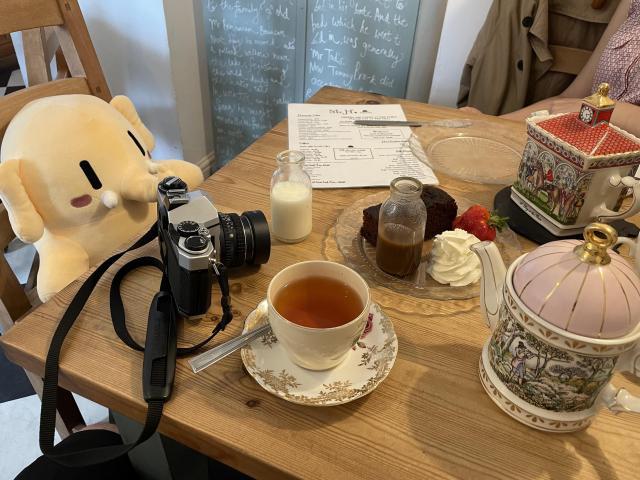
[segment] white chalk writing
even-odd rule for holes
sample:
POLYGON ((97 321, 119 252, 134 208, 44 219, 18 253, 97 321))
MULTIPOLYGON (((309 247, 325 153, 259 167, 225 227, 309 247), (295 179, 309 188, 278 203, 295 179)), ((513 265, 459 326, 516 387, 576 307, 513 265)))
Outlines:
POLYGON ((217 161, 221 164, 231 159, 258 137, 286 116, 286 105, 296 101, 296 85, 304 86, 302 94, 307 98, 326 85, 371 91, 393 96, 404 96, 405 92, 419 2, 413 0, 202 0, 216 144, 217 161), (296 63, 304 60, 304 79, 296 78, 296 63), (299 18, 303 9, 306 1, 306 18, 299 18), (307 44, 297 45, 295 40, 303 38, 307 44), (305 28, 304 35, 300 36, 300 21, 305 28))
POLYGON ((305 73, 305 99, 325 85, 333 85, 352 89, 372 91, 394 96, 404 96, 419 2, 410 2, 403 0, 310 0, 307 27, 307 61, 305 73))
POLYGON ((297 0, 203 0, 205 19, 211 92, 213 106, 216 159, 219 166, 231 159, 279 121, 286 116, 287 104, 295 101, 295 83, 294 72, 296 43, 295 34, 297 0))

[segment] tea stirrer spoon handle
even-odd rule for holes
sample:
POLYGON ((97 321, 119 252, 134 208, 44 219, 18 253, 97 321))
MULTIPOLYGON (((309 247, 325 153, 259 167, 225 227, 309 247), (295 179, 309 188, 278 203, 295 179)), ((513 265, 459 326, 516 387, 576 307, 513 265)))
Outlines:
MULTIPOLYGON (((190 359, 188 362, 195 374, 224 358, 252 341, 268 332, 271 328, 269 322, 219 345, 190 359)), ((267 304, 264 299, 256 309, 256 313, 261 317, 267 316, 267 304)))

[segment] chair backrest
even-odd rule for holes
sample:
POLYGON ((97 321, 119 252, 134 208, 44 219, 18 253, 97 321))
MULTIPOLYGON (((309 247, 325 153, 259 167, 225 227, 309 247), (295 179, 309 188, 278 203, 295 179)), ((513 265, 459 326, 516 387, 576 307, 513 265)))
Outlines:
POLYGON ((0 204, 0 328, 5 332, 12 326, 13 322, 24 314, 31 308, 31 304, 25 292, 7 262, 3 252, 4 249, 14 237, 8 218, 7 212, 2 204, 0 204))
POLYGON ((27 103, 38 98, 49 96, 74 93, 81 93, 94 95, 108 101, 112 98, 81 12, 77 0, 3 0, 0 6, 0 34, 22 32, 27 77, 29 88, 12 93, 0 99, 0 140, 13 116, 27 103), (58 68, 58 78, 52 81, 50 65, 54 53, 58 68), (70 78, 59 78, 66 74, 70 78))
MULTIPOLYGON (((0 142, 10 121, 21 108, 32 100, 49 96, 78 93, 95 95, 108 101, 112 98, 82 15, 77 0, 3 0, 0 4, 0 34, 22 32, 25 62, 29 87, 0 97, 0 142), (50 65, 55 55, 58 77, 52 81, 50 65)), ((6 261, 3 251, 15 236, 11 229, 6 209, 0 203, 0 305, 0 324, 4 329, 29 310, 31 305, 27 296, 6 261)))

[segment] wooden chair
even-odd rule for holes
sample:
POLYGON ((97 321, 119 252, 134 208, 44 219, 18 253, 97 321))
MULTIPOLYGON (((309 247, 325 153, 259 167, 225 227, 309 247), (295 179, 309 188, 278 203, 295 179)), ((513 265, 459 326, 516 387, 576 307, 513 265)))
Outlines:
POLYGON ((0 69, 4 70, 15 67, 18 63, 13 47, 11 39, 9 35, 0 35, 0 69))
MULTIPOLYGON (((94 95, 108 101, 112 98, 79 7, 76 0, 3 0, 0 4, 0 35, 21 31, 29 87, 0 98, 0 142, 8 124, 16 113, 30 101, 48 96, 77 93, 94 95), (52 81, 50 64, 55 57, 58 74, 56 79, 52 81)), ((13 273, 4 256, 5 249, 15 236, 11 229, 5 208, 0 203, 0 327, 5 331, 32 307, 25 291, 13 273)), ((66 437, 75 429, 84 425, 84 420, 70 392, 59 387, 56 428, 61 437, 66 437)), ((42 378, 30 372, 25 372, 39 397, 42 391, 42 378)))

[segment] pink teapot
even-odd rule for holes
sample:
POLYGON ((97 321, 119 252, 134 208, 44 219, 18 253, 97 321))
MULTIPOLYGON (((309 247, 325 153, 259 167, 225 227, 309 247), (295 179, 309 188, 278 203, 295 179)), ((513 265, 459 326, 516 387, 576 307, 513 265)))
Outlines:
POLYGON ((614 371, 630 371, 640 377, 640 277, 630 264, 611 249, 618 241, 616 232, 610 225, 594 222, 584 229, 585 241, 563 240, 545 244, 519 258, 506 270, 495 243, 482 241, 471 247, 481 260, 483 270, 481 284, 481 308, 493 333, 483 347, 479 368, 481 382, 491 399, 505 412, 519 421, 537 429, 555 432, 567 432, 587 428, 602 405, 615 412, 640 412, 640 399, 610 384, 614 371))

